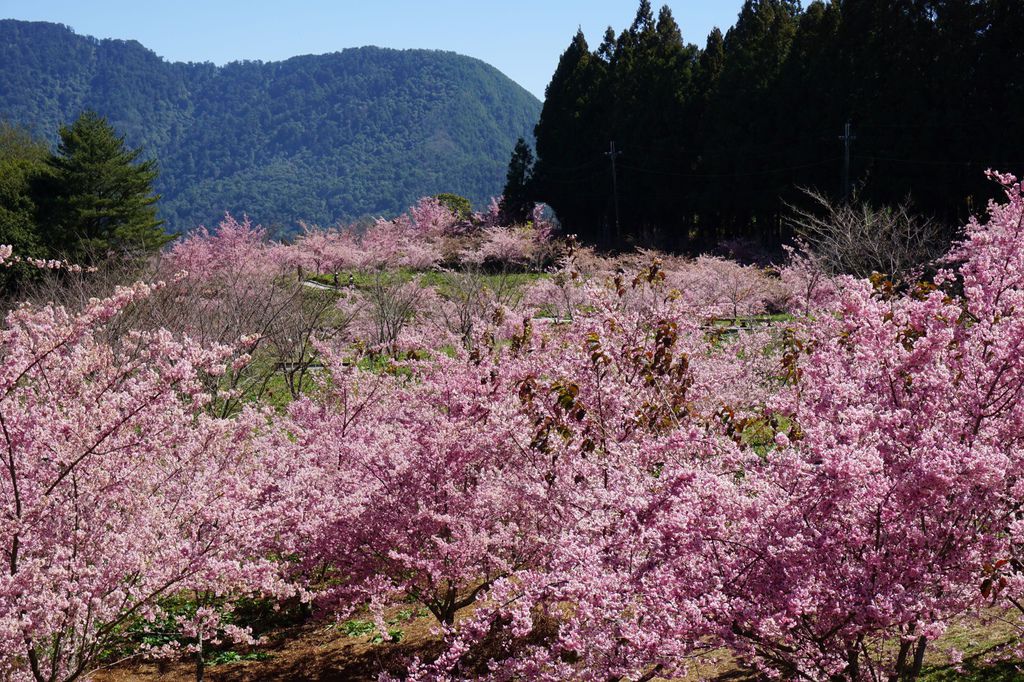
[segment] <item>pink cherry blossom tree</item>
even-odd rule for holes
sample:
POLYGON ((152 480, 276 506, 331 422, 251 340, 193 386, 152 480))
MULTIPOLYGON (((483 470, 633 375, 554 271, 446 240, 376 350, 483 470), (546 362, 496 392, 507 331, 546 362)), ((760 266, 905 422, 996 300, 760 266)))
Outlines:
POLYGON ((6 679, 71 680, 94 669, 102 653, 124 639, 129 622, 153 616, 163 597, 184 590, 207 590, 220 594, 261 591, 284 593, 275 563, 263 559, 272 549, 266 506, 274 498, 266 466, 252 446, 267 420, 250 410, 233 420, 217 420, 203 414, 210 399, 200 375, 222 373, 233 352, 225 346, 205 348, 162 331, 132 333, 111 344, 98 332, 124 308, 151 294, 153 288, 140 284, 93 303, 78 315, 57 307, 24 307, 9 314, 0 335, 0 470, 0 547, 5 567, 0 576, 0 669, 6 679))

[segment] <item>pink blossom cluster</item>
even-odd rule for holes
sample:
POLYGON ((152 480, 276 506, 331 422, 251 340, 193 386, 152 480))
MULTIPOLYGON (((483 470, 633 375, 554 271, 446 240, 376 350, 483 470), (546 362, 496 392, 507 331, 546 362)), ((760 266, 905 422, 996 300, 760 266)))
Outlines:
POLYGON ((37 269, 44 270, 62 270, 75 273, 90 272, 96 272, 96 267, 86 267, 76 264, 71 263, 67 260, 47 259, 42 259, 30 257, 24 257, 14 254, 13 249, 10 245, 0 245, 0 265, 9 268, 18 263, 26 263, 37 269))
MULTIPOLYGON (((446 296, 385 273, 328 307, 351 328, 328 335, 324 316, 282 328, 284 310, 311 300, 296 297, 294 268, 330 272, 342 252, 368 254, 369 239, 310 230, 294 247, 274 244, 248 222, 227 219, 219 231, 183 240, 166 255, 167 284, 122 288, 75 314, 57 306, 23 306, 8 314, 0 339, 0 678, 71 680, 98 667, 102 652, 127 638, 128 624, 165 619, 165 599, 184 593, 215 596, 175 623, 193 654, 227 636, 244 642, 250 634, 220 617, 235 598, 254 594, 315 600, 321 615, 340 617, 368 608, 384 640, 391 611, 415 602, 435 618, 437 646, 380 675, 426 680, 547 680, 670 679, 724 653, 772 678, 813 680, 915 679, 926 654, 951 623, 984 607, 1011 614, 1024 597, 1024 239, 1024 194, 1016 177, 992 174, 1006 192, 984 220, 972 220, 934 279, 902 291, 879 280, 821 279, 799 258, 780 278, 718 259, 679 262, 647 256, 612 265, 570 248, 560 267, 517 304, 467 278, 446 296), (265 346, 284 348, 294 334, 324 368, 280 410, 241 401, 231 411, 217 410, 265 346), (724 333, 707 326, 707 317, 748 315, 766 309, 770 296, 794 297, 797 317, 771 328, 724 333), (145 324, 112 336, 108 330, 148 300, 167 296, 200 313, 171 325, 145 324), (788 277, 797 284, 780 295, 770 288, 788 277), (545 298, 557 310, 535 317, 545 298)), ((368 267, 390 267, 408 257, 417 229, 431 245, 450 238, 434 205, 422 205, 422 216, 381 222, 370 230, 384 245, 368 267)), ((535 226, 495 237, 494 247, 530 236, 535 226)))
POLYGON ((524 226, 501 225, 496 201, 487 212, 462 220, 435 197, 423 197, 405 213, 393 219, 378 219, 362 233, 350 225, 326 229, 307 226, 288 251, 290 259, 295 265, 315 274, 331 274, 346 270, 374 270, 401 268, 428 270, 442 264, 458 267, 485 264, 516 267, 539 264, 551 257, 553 250, 551 243, 554 227, 538 208, 532 221, 524 226))
POLYGON ((391 600, 418 599, 436 615, 448 648, 439 658, 416 662, 411 675, 422 678, 565 679, 667 677, 684 672, 689 662, 720 647, 770 675, 816 679, 919 675, 922 654, 952 620, 993 599, 1019 595, 1018 508, 1024 366, 1017 351, 1024 340, 1024 251, 1020 237, 1024 200, 1017 184, 1006 180, 1008 204, 992 205, 988 222, 973 221, 936 281, 902 293, 864 281, 843 280, 812 314, 777 331, 710 340, 692 306, 656 265, 577 287, 583 301, 567 324, 528 320, 500 346, 479 345, 468 357, 411 363, 416 382, 372 377, 332 362, 332 400, 297 402, 291 413, 307 449, 338 457, 335 493, 341 509, 317 514, 331 529, 312 533, 309 561, 344 568, 327 598, 336 605, 366 603, 381 611, 391 600), (485 640, 493 653, 496 637, 506 655, 481 661, 475 653, 485 640))
POLYGON ((482 243, 466 250, 462 258, 464 262, 480 265, 490 261, 512 265, 525 265, 533 259, 537 241, 533 230, 527 227, 520 228, 490 227, 484 230, 482 243))
POLYGON ((177 341, 166 331, 129 333, 114 344, 103 341, 101 331, 128 307, 153 294, 154 288, 139 284, 119 291, 74 315, 58 307, 22 307, 8 314, 0 339, 0 510, 0 548, 5 566, 0 576, 0 675, 5 679, 73 679, 96 668, 98 653, 121 642, 131 621, 156 617, 162 599, 184 591, 287 595, 297 589, 281 580, 281 567, 266 557, 277 545, 273 508, 282 499, 275 464, 263 458, 266 416, 253 410, 229 420, 207 417, 203 409, 211 399, 200 378, 229 360, 231 350, 177 341))
POLYGON ((679 290, 682 297, 693 305, 695 311, 703 311, 710 316, 732 319, 765 313, 768 303, 779 297, 779 281, 771 279, 764 269, 753 265, 745 266, 733 261, 711 256, 701 256, 693 261, 683 263, 669 270, 668 283, 679 290))
POLYGON ((409 209, 406 215, 401 218, 407 220, 416 233, 423 236, 446 236, 456 234, 465 228, 460 225, 459 217, 435 197, 423 197, 409 209))

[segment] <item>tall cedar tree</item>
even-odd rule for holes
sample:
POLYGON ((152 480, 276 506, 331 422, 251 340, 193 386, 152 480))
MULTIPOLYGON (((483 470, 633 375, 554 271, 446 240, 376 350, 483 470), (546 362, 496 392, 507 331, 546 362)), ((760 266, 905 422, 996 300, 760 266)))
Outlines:
POLYGON ((607 65, 602 58, 591 54, 582 31, 578 31, 562 56, 549 85, 535 134, 538 161, 534 169, 536 199, 557 207, 559 215, 569 217, 580 238, 590 241, 598 240, 607 215, 605 205, 610 197, 610 177, 601 151, 607 143, 606 131, 601 127, 604 102, 600 101, 598 89, 607 65))
POLYGON ((698 50, 696 46, 684 44, 681 31, 669 9, 664 6, 655 17, 649 2, 641 2, 633 24, 619 36, 607 81, 611 91, 609 99, 613 104, 611 139, 616 141, 619 152, 618 184, 621 208, 621 228, 625 234, 616 235, 615 242, 633 240, 665 248, 680 248, 687 243, 689 226, 677 219, 680 188, 676 174, 680 160, 692 146, 692 131, 686 107, 698 50))
POLYGON ((153 192, 153 183, 157 175, 156 162, 152 159, 139 160, 144 150, 127 148, 124 140, 104 118, 87 110, 70 126, 61 126, 58 150, 47 162, 52 174, 42 198, 45 236, 52 250, 83 262, 90 262, 112 256, 133 256, 154 252, 173 238, 160 229, 163 222, 157 218, 156 203, 160 197, 153 192))
POLYGON ((509 165, 500 208, 504 222, 511 224, 523 224, 529 219, 534 203, 531 198, 534 159, 532 151, 524 139, 520 137, 515 146, 509 165))
POLYGON ((918 210, 948 225, 960 224, 969 214, 981 210, 994 192, 981 171, 989 167, 1024 173, 1024 127, 1002 125, 1024 107, 1024 44, 1017 38, 1024 29, 1024 4, 1016 0, 840 0, 809 2, 804 10, 796 0, 745 0, 732 29, 711 31, 703 51, 687 44, 667 9, 657 13, 643 0, 631 25, 619 34, 609 28, 598 50, 589 51, 582 33, 576 34, 552 77, 536 133, 535 197, 551 205, 565 229, 590 242, 613 247, 641 244, 699 253, 738 239, 773 247, 790 239, 787 205, 800 205, 804 186, 838 197, 844 165, 843 129, 851 121, 855 135, 848 174, 860 186, 859 197, 874 205, 894 205, 910 195, 918 210), (609 141, 616 141, 621 234, 611 235, 613 203, 609 141))

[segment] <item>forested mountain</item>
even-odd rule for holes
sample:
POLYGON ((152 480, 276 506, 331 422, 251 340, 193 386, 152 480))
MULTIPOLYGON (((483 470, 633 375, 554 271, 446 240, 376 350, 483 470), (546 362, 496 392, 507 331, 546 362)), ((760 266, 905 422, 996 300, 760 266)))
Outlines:
POLYGON ((279 62, 238 62, 219 67, 209 63, 169 63, 135 41, 102 40, 80 35, 59 24, 0 20, 0 118, 25 126, 54 143, 59 124, 72 122, 82 110, 93 109, 124 134, 130 147, 141 146, 159 162, 160 216, 173 232, 216 221, 226 211, 245 213, 265 224, 289 230, 299 220, 328 224, 338 219, 398 212, 421 195, 449 192, 465 195, 481 206, 501 191, 508 157, 518 137, 529 134, 540 112, 538 100, 494 68, 478 60, 448 52, 362 47, 331 54, 302 56, 279 62))
POLYGON ((913 199, 916 210, 953 226, 980 209, 997 188, 983 176, 987 167, 1020 173, 1024 168, 1024 76, 1024 4, 1018 0, 835 0, 802 4, 797 0, 745 0, 735 25, 724 34, 715 28, 701 48, 688 42, 667 7, 656 13, 648 0, 642 0, 633 24, 617 34, 610 28, 595 50, 581 32, 572 38, 552 77, 536 133, 537 155, 532 198, 550 203, 567 229, 590 241, 612 245, 639 243, 697 252, 738 236, 777 245, 785 237, 786 204, 801 201, 800 186, 813 187, 839 198, 858 185, 860 198, 878 205, 913 199), (620 225, 616 228, 610 144, 615 141, 620 225), (843 190, 846 123, 851 123, 849 181, 843 190))

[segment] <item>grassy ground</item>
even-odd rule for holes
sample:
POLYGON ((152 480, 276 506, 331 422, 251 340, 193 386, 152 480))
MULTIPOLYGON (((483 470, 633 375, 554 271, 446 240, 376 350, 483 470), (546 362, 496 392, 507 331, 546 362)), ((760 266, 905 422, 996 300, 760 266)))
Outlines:
POLYGON ((720 327, 724 329, 732 329, 767 326, 772 324, 788 322, 796 318, 794 315, 787 313, 779 313, 777 314, 769 314, 721 318, 714 319, 710 324, 714 327, 720 327))
MULTIPOLYGON (((440 271, 416 271, 405 267, 385 273, 390 281, 409 282, 417 278, 422 287, 434 287, 443 297, 451 294, 454 278, 460 274, 440 271)), ((376 273, 361 271, 342 271, 337 274, 337 280, 333 274, 322 274, 309 277, 310 280, 329 286, 338 286, 342 288, 352 287, 365 290, 374 286, 378 277, 376 273)), ((511 272, 509 273, 483 273, 479 275, 487 287, 494 290, 501 286, 510 286, 521 289, 549 276, 545 273, 527 272, 511 272)))
POLYGON ((981 623, 975 618, 966 618, 950 627, 943 637, 934 644, 926 658, 926 664, 923 679, 927 682, 952 682, 956 680, 971 682, 1004 682, 1024 680, 1024 664, 999 660, 1009 657, 1009 650, 1018 639, 1018 633, 1011 623, 999 618, 1000 614, 993 612, 985 615, 991 622, 981 623), (957 668, 948 663, 948 652, 952 648, 963 653, 963 664, 957 668))

